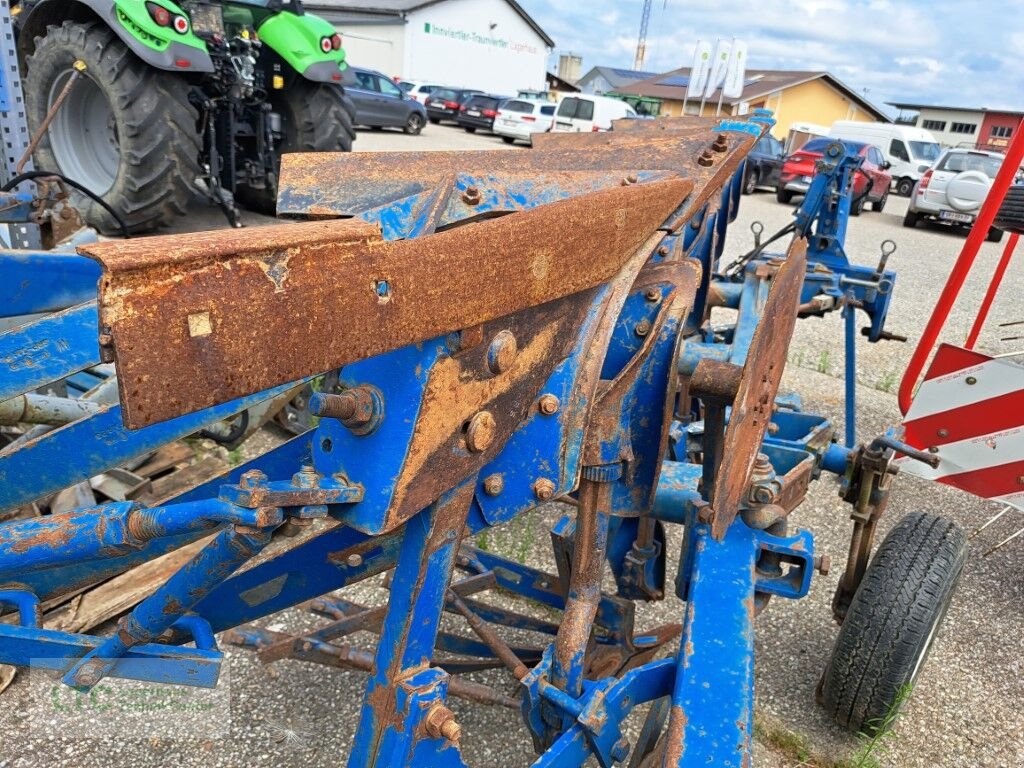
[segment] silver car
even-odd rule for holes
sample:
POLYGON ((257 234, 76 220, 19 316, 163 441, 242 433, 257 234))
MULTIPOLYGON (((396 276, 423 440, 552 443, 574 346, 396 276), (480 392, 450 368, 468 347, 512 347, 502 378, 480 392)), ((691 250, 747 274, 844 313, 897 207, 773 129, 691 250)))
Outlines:
MULTIPOLYGON (((914 187, 903 223, 907 227, 913 228, 921 221, 926 220, 958 227, 971 227, 1001 165, 1005 155, 993 152, 960 148, 952 148, 944 151, 914 187)), ((999 242, 1003 235, 1002 231, 992 226, 985 238, 992 242, 999 242)))

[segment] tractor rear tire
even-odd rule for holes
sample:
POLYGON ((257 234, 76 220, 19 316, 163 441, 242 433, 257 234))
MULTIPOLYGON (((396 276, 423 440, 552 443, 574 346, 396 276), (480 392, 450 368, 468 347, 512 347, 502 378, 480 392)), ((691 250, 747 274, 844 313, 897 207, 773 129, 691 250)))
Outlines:
POLYGON ((995 219, 995 227, 1007 232, 1024 234, 1024 186, 1014 185, 1009 188, 995 219))
MULTIPOLYGON (((179 76, 150 67, 133 54, 105 24, 65 22, 59 27, 51 26, 44 37, 36 38, 36 48, 28 60, 24 89, 30 131, 35 131, 70 77, 76 59, 85 62, 87 69, 79 78, 42 139, 33 159, 37 170, 59 172, 96 193, 122 217, 130 233, 150 232, 185 214, 198 175, 201 142, 197 129, 198 114, 188 101, 189 84, 179 76)), ((105 234, 121 233, 119 225, 101 205, 86 196, 74 193, 74 202, 86 221, 105 234)))
POLYGON ((820 699, 829 715, 850 731, 871 735, 888 729, 920 671, 944 619, 966 559, 966 538, 964 532, 947 518, 925 513, 913 513, 904 518, 890 531, 875 554, 854 597, 842 625, 821 684, 820 699))
POLYGON ((236 192, 237 201, 247 208, 271 216, 276 214, 281 155, 296 152, 350 152, 356 135, 354 127, 354 108, 350 109, 341 86, 310 81, 302 79, 283 90, 272 91, 270 97, 274 110, 282 116, 284 136, 279 152, 275 173, 264 181, 262 186, 239 185, 236 192))

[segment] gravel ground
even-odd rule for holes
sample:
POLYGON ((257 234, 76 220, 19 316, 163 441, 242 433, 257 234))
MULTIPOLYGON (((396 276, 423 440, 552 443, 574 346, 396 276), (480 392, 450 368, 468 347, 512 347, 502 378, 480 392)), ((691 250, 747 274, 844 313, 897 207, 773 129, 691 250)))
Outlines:
MULTIPOLYGON (((165 725, 144 731, 126 716, 105 711, 86 717, 85 729, 70 730, 54 717, 49 684, 33 685, 22 675, 0 700, 0 716, 5 724, 0 766, 86 765, 131 766, 332 766, 342 763, 350 749, 365 675, 288 661, 264 669, 249 652, 227 648, 226 693, 199 734, 180 741, 165 725)), ((1019 650, 1024 630, 1024 586, 1018 576, 1024 564, 1024 544, 1016 542, 985 558, 980 553, 1024 523, 1019 515, 1009 515, 977 537, 944 630, 893 734, 874 755, 880 765, 914 768, 968 766, 1008 768, 1024 765, 1024 687, 1019 650)), ((816 482, 795 520, 816 533, 818 550, 833 555, 832 576, 816 578, 809 597, 799 602, 774 601, 757 624, 757 709, 766 736, 757 746, 757 768, 794 768, 801 765, 825 766, 859 751, 861 742, 831 725, 813 703, 813 690, 836 635, 828 603, 842 568, 849 531, 848 508, 839 503, 834 481, 816 482)), ((899 273, 889 329, 914 337, 921 329, 963 240, 959 235, 938 230, 906 230, 900 227, 905 200, 891 197, 885 214, 870 212, 851 222, 847 246, 854 261, 874 264, 881 240, 891 237, 900 247, 890 263, 899 273)), ((807 410, 823 413, 842 425, 842 351, 840 318, 800 322, 783 388, 802 392, 807 410)), ((469 764, 481 766, 525 765, 533 760, 528 738, 516 711, 467 706, 456 699, 452 702, 464 730, 464 753, 469 764)), ((899 419, 893 393, 912 350, 909 344, 859 344, 859 437, 870 437, 899 419)), ((906 513, 920 509, 943 512, 971 531, 998 509, 956 491, 910 478, 900 478, 882 532, 906 513)), ((490 535, 491 548, 550 568, 546 530, 559 511, 549 507, 490 535)), ((497 139, 430 125, 422 138, 386 132, 361 134, 358 148, 447 148, 437 144, 503 147, 497 139)), ((732 226, 727 252, 735 255, 750 247, 749 221, 760 219, 769 233, 788 222, 788 210, 766 193, 744 199, 739 220, 732 226)), ((639 628, 681 619, 681 608, 674 599, 640 608, 639 628)), ((1009 297, 1021 295, 1021 273, 1011 273, 990 325, 1017 319, 1009 297)), ((320 619, 294 609, 262 622, 271 628, 293 631, 314 627, 320 619)), ((199 208, 182 230, 221 226, 215 211, 199 208)), ((965 312, 952 321, 949 339, 959 342, 966 333, 970 316, 965 312)), ((507 676, 494 671, 474 676, 511 693, 507 676)), ((967 306, 976 306, 985 286, 973 280, 964 292, 967 306)), ((999 246, 986 244, 979 259, 984 273, 998 256, 999 246)), ((384 591, 374 585, 362 587, 355 600, 382 599, 384 591)), ((981 337, 984 350, 1009 351, 990 331, 981 337)))

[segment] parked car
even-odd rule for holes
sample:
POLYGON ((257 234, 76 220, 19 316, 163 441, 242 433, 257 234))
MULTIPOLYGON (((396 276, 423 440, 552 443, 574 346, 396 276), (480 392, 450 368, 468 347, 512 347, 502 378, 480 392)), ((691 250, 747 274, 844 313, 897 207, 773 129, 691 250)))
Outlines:
MULTIPOLYGON (((920 181, 916 184, 903 221, 904 226, 914 228, 922 219, 959 227, 971 227, 980 208, 988 193, 1004 159, 1000 153, 951 147, 943 152, 933 167, 926 171, 920 181)), ((993 226, 985 236, 990 242, 999 242, 1003 235, 1003 231, 993 226)))
POLYGON ((501 105, 494 121, 493 132, 501 137, 507 143, 511 144, 518 140, 530 142, 533 133, 550 131, 554 120, 555 104, 547 102, 523 99, 510 99, 501 105))
POLYGON ((747 155, 743 189, 743 194, 752 194, 757 188, 762 187, 774 190, 777 188, 781 171, 785 158, 783 143, 770 134, 765 134, 755 145, 753 150, 747 155))
POLYGON ((864 143, 830 138, 816 138, 809 141, 785 159, 780 175, 776 198, 782 203, 790 203, 793 195, 806 193, 815 174, 817 162, 821 160, 827 147, 838 140, 850 151, 864 158, 860 167, 853 177, 853 194, 850 211, 852 215, 859 216, 867 203, 871 203, 874 211, 881 212, 884 208, 889 194, 892 178, 888 171, 889 165, 876 146, 864 143))
POLYGON ((437 124, 444 120, 455 121, 462 105, 470 96, 483 92, 475 89, 464 89, 442 88, 432 92, 424 103, 427 110, 428 119, 432 123, 437 124))
POLYGON ((441 85, 408 80, 397 80, 396 83, 412 100, 424 103, 431 93, 442 88, 441 85))
POLYGON ((497 111, 508 97, 491 94, 477 93, 469 97, 461 106, 455 122, 469 133, 474 133, 477 129, 492 130, 497 111))
POLYGON ((923 129, 905 125, 851 121, 835 121, 829 132, 830 137, 872 144, 879 148, 883 156, 890 164, 890 171, 894 181, 896 194, 909 197, 914 185, 938 158, 941 148, 930 132, 923 129))
POLYGON ((557 105, 554 124, 552 128, 553 132, 594 132, 612 130, 612 120, 624 118, 636 118, 637 114, 634 109, 621 100, 608 97, 585 94, 576 94, 569 96, 562 96, 557 105))
POLYGON ((355 124, 374 128, 397 127, 412 135, 420 134, 428 118, 424 106, 408 97, 404 91, 385 75, 379 72, 350 66, 351 71, 348 75, 345 90, 355 104, 356 110, 355 124))

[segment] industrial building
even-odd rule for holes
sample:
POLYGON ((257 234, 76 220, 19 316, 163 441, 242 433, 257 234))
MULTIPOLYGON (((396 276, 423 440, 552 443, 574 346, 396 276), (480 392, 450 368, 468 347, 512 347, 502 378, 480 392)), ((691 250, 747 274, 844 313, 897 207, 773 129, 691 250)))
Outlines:
POLYGON ((348 62, 356 66, 379 70, 387 75, 512 95, 523 89, 537 90, 546 89, 547 60, 555 43, 515 0, 316 0, 305 4, 307 9, 328 19, 342 34, 348 62))

